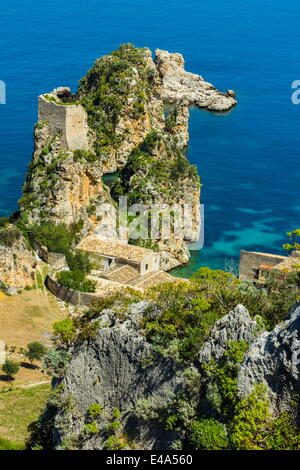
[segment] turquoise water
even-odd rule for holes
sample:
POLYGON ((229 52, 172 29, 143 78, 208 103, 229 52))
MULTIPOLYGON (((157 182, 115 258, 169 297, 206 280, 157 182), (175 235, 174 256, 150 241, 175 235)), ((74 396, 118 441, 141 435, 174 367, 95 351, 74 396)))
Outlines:
POLYGON ((205 205, 205 243, 202 251, 192 253, 192 263, 181 270, 182 276, 201 266, 224 267, 225 261, 232 258, 237 260, 241 249, 248 249, 280 252, 285 232, 299 226, 300 205, 299 182, 299 136, 300 106, 293 105, 290 98, 292 81, 300 78, 300 58, 298 50, 300 35, 300 3, 294 0, 287 2, 272 0, 242 2, 238 0, 195 0, 162 2, 157 0, 150 2, 133 0, 125 1, 73 0, 42 2, 26 0, 2 1, 0 24, 1 30, 0 47, 1 52, 0 79, 7 83, 7 105, 0 105, 1 168, 0 173, 0 215, 5 215, 16 209, 26 169, 32 150, 32 128, 37 118, 37 95, 60 85, 71 86, 75 91, 77 83, 96 58, 118 47, 120 43, 131 42, 137 45, 183 52, 187 69, 203 76, 222 90, 232 88, 238 93, 238 106, 226 115, 213 114, 195 109, 191 109, 189 159, 197 164, 203 185, 201 200, 205 205))

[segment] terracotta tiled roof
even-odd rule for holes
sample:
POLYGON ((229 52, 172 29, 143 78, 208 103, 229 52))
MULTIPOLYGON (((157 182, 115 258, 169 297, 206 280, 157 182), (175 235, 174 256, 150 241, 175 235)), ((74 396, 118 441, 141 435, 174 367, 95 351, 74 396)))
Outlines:
POLYGON ((140 263, 146 256, 150 255, 154 252, 148 249, 133 245, 125 244, 121 242, 117 239, 99 239, 92 236, 88 236, 81 241, 76 248, 81 250, 95 253, 106 256, 140 263))
POLYGON ((261 264, 259 267, 259 269, 264 270, 269 270, 273 269, 273 267, 269 265, 261 264))

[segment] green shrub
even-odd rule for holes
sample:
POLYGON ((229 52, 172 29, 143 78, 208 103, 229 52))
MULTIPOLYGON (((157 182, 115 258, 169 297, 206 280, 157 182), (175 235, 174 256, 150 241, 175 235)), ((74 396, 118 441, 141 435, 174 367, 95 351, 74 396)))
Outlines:
POLYGON ((86 274, 89 274, 92 268, 89 258, 87 253, 85 253, 77 251, 73 253, 69 250, 66 255, 66 259, 69 267, 71 271, 82 271, 86 274))
POLYGON ((9 217, 1 217, 0 220, 0 228, 2 228, 9 224, 10 222, 10 221, 9 217))
POLYGON ((39 342, 35 341, 36 342, 29 343, 27 346, 26 356, 32 364, 34 360, 41 360, 44 355, 46 354, 47 350, 43 344, 39 342))
POLYGON ((270 403, 266 387, 261 384, 256 384, 252 393, 240 401, 236 408, 236 413, 231 424, 231 434, 230 439, 232 447, 239 450, 300 450, 300 431, 296 424, 296 410, 293 412, 281 412, 277 418, 272 415, 270 408, 270 403))
POLYGON ((232 430, 230 438, 233 447, 239 450, 263 450, 267 449, 266 440, 267 423, 271 420, 271 415, 269 407, 269 403, 266 392, 266 387, 261 385, 257 385, 252 393, 246 398, 240 401, 241 402, 237 405, 236 412, 232 424, 232 430))
POLYGON ((103 448, 105 450, 122 450, 127 448, 127 445, 126 440, 122 439, 122 438, 115 435, 111 435, 105 442, 103 448))
POLYGON ((30 227, 29 232, 30 239, 33 241, 34 240, 45 246, 52 252, 65 254, 69 251, 71 246, 74 239, 74 235, 70 227, 69 227, 64 223, 55 225, 51 222, 47 222, 40 225, 34 225, 30 227))
POLYGON ((7 375, 10 380, 13 380, 14 376, 19 370, 19 364, 11 360, 9 360, 7 359, 3 365, 2 367, 2 371, 7 375))
POLYGON ((243 362, 244 356, 248 348, 248 344, 243 341, 234 341, 228 343, 227 349, 222 357, 218 362, 212 361, 210 363, 203 365, 202 369, 210 378, 206 397, 213 407, 215 412, 217 411, 220 415, 228 421, 233 417, 238 402, 237 385, 237 380, 239 365, 243 362))
POLYGON ((114 311, 121 317, 124 317, 124 314, 126 314, 131 304, 136 303, 143 300, 143 294, 131 288, 124 288, 121 292, 117 292, 109 296, 101 298, 100 300, 95 301, 90 309, 82 318, 84 322, 88 321, 91 319, 98 318, 101 314, 103 310, 108 309, 114 307, 114 311))
POLYGON ((161 352, 169 347, 171 342, 176 339, 179 339, 178 347, 179 349, 178 353, 181 360, 189 360, 194 358, 208 335, 210 328, 214 323, 217 318, 214 312, 210 312, 210 303, 196 286, 188 283, 176 284, 169 283, 155 288, 153 292, 155 300, 149 308, 143 320, 143 327, 146 335, 161 352))
POLYGON ((84 426, 87 431, 91 434, 95 434, 99 433, 99 429, 98 424, 94 421, 91 423, 89 423, 84 426))
POLYGON ((117 420, 118 419, 121 417, 121 412, 118 408, 114 408, 113 410, 113 414, 112 415, 113 419, 117 420))
POLYGON ((86 161, 90 163, 93 163, 99 159, 97 155, 96 154, 89 151, 81 150, 75 150, 74 153, 74 160, 77 161, 86 161))
POLYGON ((75 270, 73 271, 62 271, 57 275, 57 279, 60 284, 68 288, 83 292, 87 292, 92 293, 96 291, 96 282, 85 278, 85 271, 75 270))
POLYGON ((286 234, 290 241, 290 243, 284 244, 283 247, 288 253, 294 250, 300 250, 300 245, 299 241, 300 233, 300 229, 295 229, 290 232, 287 232, 286 234))
POLYGON ((267 444, 267 448, 271 450, 300 450, 300 431, 296 424, 295 419, 292 413, 283 412, 271 423, 270 430, 267 434, 266 438, 267 444))
MULTIPOLYGON (((62 377, 66 367, 69 362, 70 362, 71 356, 65 349, 60 348, 56 348, 47 352, 47 354, 43 357, 42 364, 42 368, 45 372, 53 377, 62 377)), ((61 334, 63 334, 64 343, 69 344, 69 341, 76 337, 70 332, 68 336, 66 332, 58 334, 58 330, 62 330, 62 328, 56 328, 57 333, 61 338, 61 334)))
POLYGON ((91 405, 90 405, 88 409, 88 414, 90 418, 96 418, 100 416, 103 412, 103 408, 100 404, 96 403, 91 405))
POLYGON ((114 434, 119 430, 121 426, 121 422, 118 420, 117 420, 110 422, 107 426, 107 431, 112 434, 114 434))
POLYGON ((228 446, 228 441, 226 429, 224 425, 214 419, 210 418, 211 419, 204 419, 195 421, 191 424, 190 433, 190 441, 193 447, 197 450, 225 450, 228 446))
POLYGON ((68 318, 63 320, 62 320, 53 324, 53 328, 54 334, 60 341, 63 345, 68 345, 74 341, 76 337, 76 330, 73 319, 68 318))

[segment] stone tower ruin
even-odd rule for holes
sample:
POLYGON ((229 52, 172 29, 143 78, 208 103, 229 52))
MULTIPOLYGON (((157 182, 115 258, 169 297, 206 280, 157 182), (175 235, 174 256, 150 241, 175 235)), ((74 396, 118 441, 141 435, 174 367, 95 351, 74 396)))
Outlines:
POLYGON ((70 89, 61 87, 48 94, 43 94, 38 97, 38 122, 41 123, 46 122, 48 126, 50 134, 55 135, 59 133, 66 150, 90 150, 88 134, 87 114, 84 108, 79 104, 73 104, 65 103, 60 99, 63 94, 67 95, 70 94, 70 89))

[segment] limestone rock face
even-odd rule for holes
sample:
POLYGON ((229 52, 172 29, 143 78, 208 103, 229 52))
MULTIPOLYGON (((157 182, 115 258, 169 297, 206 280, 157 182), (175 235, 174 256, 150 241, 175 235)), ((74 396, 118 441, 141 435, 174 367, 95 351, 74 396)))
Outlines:
POLYGON ((30 170, 25 184, 26 189, 34 198, 33 204, 29 200, 30 210, 28 211, 30 223, 40 223, 41 217, 47 214, 47 218, 56 223, 63 223, 70 224, 82 219, 91 227, 96 221, 88 214, 87 209, 90 204, 96 205, 110 199, 102 180, 103 170, 99 162, 90 163, 86 161, 74 158, 73 152, 63 150, 63 143, 59 135, 52 137, 48 125, 44 124, 42 128, 35 128, 35 149, 30 170))
POLYGON ((267 385, 274 411, 279 411, 288 409, 291 405, 293 399, 300 391, 300 305, 298 304, 292 311, 288 318, 282 323, 276 326, 273 331, 263 333, 251 346, 240 369, 238 380, 238 386, 239 392, 243 397, 251 392, 255 383, 262 383, 267 385))
MULTIPOLYGON (((127 312, 120 315, 116 307, 102 311, 96 336, 76 344, 71 348, 72 358, 68 365, 60 385, 73 404, 72 408, 63 407, 56 415, 54 429, 54 446, 58 446, 73 439, 84 449, 102 449, 108 433, 100 431, 105 429, 105 416, 97 419, 99 433, 89 435, 82 440, 76 440, 83 433, 89 407, 97 402, 105 409, 103 416, 114 408, 120 409, 121 413, 122 432, 140 449, 170 449, 170 444, 179 437, 173 432, 169 432, 148 420, 144 421, 137 417, 135 410, 140 399, 148 399, 157 406, 163 403, 167 403, 169 398, 181 389, 181 373, 188 364, 177 364, 171 359, 158 355, 151 361, 153 351, 141 330, 141 319, 148 306, 147 302, 143 301, 130 306, 127 312)), ((252 391, 254 384, 265 384, 268 389, 274 414, 290 408, 293 400, 300 392, 300 303, 285 321, 275 327, 273 331, 261 333, 257 322, 252 320, 247 310, 240 305, 216 322, 210 333, 209 338, 198 353, 199 364, 221 359, 230 341, 246 341, 251 347, 238 371, 238 391, 241 397, 247 396, 252 391)), ((205 399, 201 403, 201 386, 199 392, 200 406, 207 407, 205 399)))
POLYGON ((32 251, 29 248, 26 240, 21 235, 20 238, 13 243, 12 246, 7 246, 0 243, 0 285, 3 290, 10 294, 14 294, 18 291, 28 286, 30 287, 34 285, 34 273, 37 262, 36 258, 32 251))
MULTIPOLYGON (((142 313, 148 305, 145 301, 131 306, 130 311, 124 320, 120 321, 112 310, 103 311, 100 322, 100 327, 96 338, 77 345, 72 352, 73 357, 68 367, 61 385, 64 386, 66 394, 71 396, 76 405, 76 418, 69 418, 68 425, 62 430, 60 424, 66 417, 63 412, 57 416, 56 423, 55 442, 56 446, 71 435, 76 435, 82 431, 85 416, 90 405, 97 403, 103 406, 105 410, 120 409, 122 416, 122 426, 125 433, 142 449, 167 449, 175 436, 174 432, 169 432, 142 422, 135 416, 134 411, 138 400, 142 398, 151 398, 155 400, 165 399, 177 390, 178 380, 176 375, 178 368, 173 360, 159 357, 152 364, 145 361, 150 358, 151 349, 144 336, 140 333, 138 325, 142 313)), ((100 432, 96 437, 92 436, 84 442, 84 449, 101 449, 103 445, 103 437, 100 432)))
POLYGON ((236 100, 234 99, 232 90, 226 94, 220 92, 211 84, 205 81, 201 76, 188 72, 184 70, 184 60, 182 55, 177 53, 171 53, 159 49, 155 51, 156 53, 156 58, 155 60, 157 68, 162 78, 162 96, 165 101, 169 102, 173 102, 177 100, 187 100, 190 104, 194 104, 212 111, 225 111, 231 108, 236 104, 236 100))
POLYGON ((190 257, 190 253, 189 252, 186 244, 183 239, 169 239, 171 240, 160 241, 159 244, 160 257, 161 257, 160 265, 161 269, 168 271, 169 270, 177 267, 188 262, 190 257))
POLYGON ((212 360, 217 360, 221 358, 226 350, 229 341, 244 341, 250 344, 254 341, 257 336, 258 330, 258 325, 256 321, 252 320, 246 308, 242 305, 238 305, 235 309, 216 322, 212 329, 208 340, 201 349, 199 353, 199 363, 206 363, 212 360))

